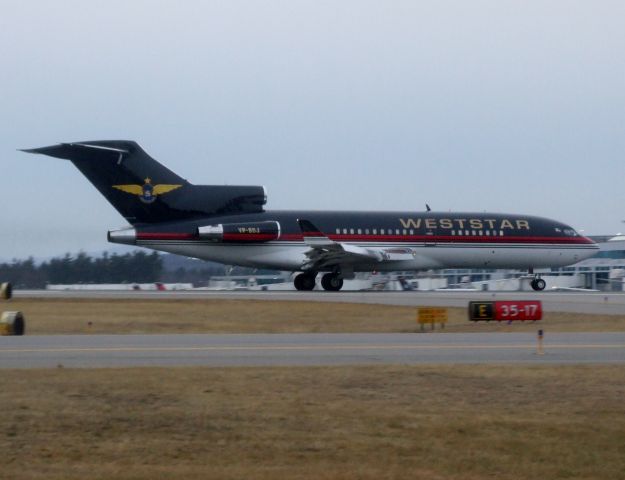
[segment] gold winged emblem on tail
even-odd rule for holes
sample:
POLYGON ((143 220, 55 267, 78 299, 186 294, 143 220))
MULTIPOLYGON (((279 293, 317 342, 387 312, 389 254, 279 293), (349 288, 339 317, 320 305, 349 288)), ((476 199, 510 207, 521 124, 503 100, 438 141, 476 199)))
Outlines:
POLYGON ((144 185, 133 184, 117 185, 113 185, 112 187, 119 190, 133 195, 137 195, 143 203, 153 203, 159 195, 162 195, 182 187, 182 185, 170 184, 163 184, 151 185, 151 178, 146 178, 144 185))
POLYGON ((114 186, 112 187, 125 192, 136 195, 142 195, 143 193, 143 187, 140 185, 133 184, 129 184, 127 185, 112 185, 114 186))

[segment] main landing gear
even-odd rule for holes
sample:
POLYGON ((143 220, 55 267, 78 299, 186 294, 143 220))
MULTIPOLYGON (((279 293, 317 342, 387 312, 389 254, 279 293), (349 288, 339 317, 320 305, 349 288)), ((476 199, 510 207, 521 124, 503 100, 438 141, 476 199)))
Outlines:
POLYGON ((328 291, 338 291, 342 288, 343 284, 343 279, 336 273, 327 273, 323 275, 321 282, 323 288, 328 291))
POLYGON ((297 275, 294 279, 294 285, 297 290, 304 291, 309 291, 314 289, 315 285, 316 272, 312 273, 301 273, 297 275))
MULTIPOLYGON (((302 291, 308 291, 313 290, 316 284, 315 280, 317 273, 315 272, 305 272, 297 275, 294 279, 294 285, 297 290, 302 291)), ((324 290, 329 291, 339 291, 343 286, 343 278, 337 273, 327 273, 322 276, 321 283, 324 290)))

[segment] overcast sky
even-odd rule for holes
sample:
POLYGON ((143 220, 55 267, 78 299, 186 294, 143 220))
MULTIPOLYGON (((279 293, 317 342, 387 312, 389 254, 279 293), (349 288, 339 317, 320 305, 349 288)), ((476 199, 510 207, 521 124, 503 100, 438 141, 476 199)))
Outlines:
POLYGON ((0 258, 58 255, 82 249, 91 252, 107 249, 106 230, 124 225, 124 220, 69 162, 15 151, 69 141, 130 138, 139 142, 148 153, 193 183, 266 185, 269 209, 423 210, 426 201, 436 210, 493 211, 540 215, 564 221, 590 235, 624 231, 625 207, 625 2, 621 1, 330 1, 14 1, 0 0, 0 258))

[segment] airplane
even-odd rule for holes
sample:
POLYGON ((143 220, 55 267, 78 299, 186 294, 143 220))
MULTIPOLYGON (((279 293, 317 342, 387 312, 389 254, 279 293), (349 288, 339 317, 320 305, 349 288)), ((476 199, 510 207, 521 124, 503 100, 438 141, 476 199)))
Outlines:
POLYGON ((353 279, 355 272, 414 271, 445 268, 526 269, 534 277, 530 285, 537 291, 545 289, 545 281, 533 272, 533 268, 566 266, 593 256, 598 250, 597 244, 564 223, 536 216, 512 214, 456 212, 412 211, 381 212, 363 211, 308 211, 264 210, 268 199, 263 186, 193 185, 152 158, 134 141, 108 140, 65 143, 22 151, 70 160, 130 224, 127 228, 107 232, 109 242, 136 246, 233 265, 299 272, 293 279, 296 290, 313 290, 316 285, 316 276, 322 272, 321 287, 329 291, 341 290, 344 279, 353 279))

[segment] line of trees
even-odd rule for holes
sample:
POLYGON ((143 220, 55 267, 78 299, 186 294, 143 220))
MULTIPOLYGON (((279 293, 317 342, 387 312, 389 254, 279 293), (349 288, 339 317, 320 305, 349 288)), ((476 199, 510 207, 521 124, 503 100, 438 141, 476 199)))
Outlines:
POLYGON ((120 254, 104 252, 101 256, 91 256, 83 252, 73 255, 67 252, 64 256, 53 258, 38 264, 32 257, 22 260, 15 259, 10 262, 0 263, 0 282, 11 282, 14 287, 38 289, 45 288, 47 284, 70 284, 145 283, 161 282, 166 283, 191 283, 196 286, 206 286, 212 276, 235 275, 251 275, 274 274, 280 273, 272 270, 260 270, 242 267, 228 267, 219 263, 198 260, 167 254, 163 255, 155 251, 148 253, 142 250, 136 250, 130 253, 120 254))
POLYGON ((163 273, 163 262, 161 256, 156 252, 148 253, 138 250, 124 255, 103 253, 101 257, 92 257, 83 252, 73 256, 68 253, 64 256, 55 258, 37 265, 32 257, 25 260, 14 260, 10 263, 0 263, 0 280, 11 282, 16 288, 45 288, 46 284, 105 283, 147 283, 160 281, 163 273))

